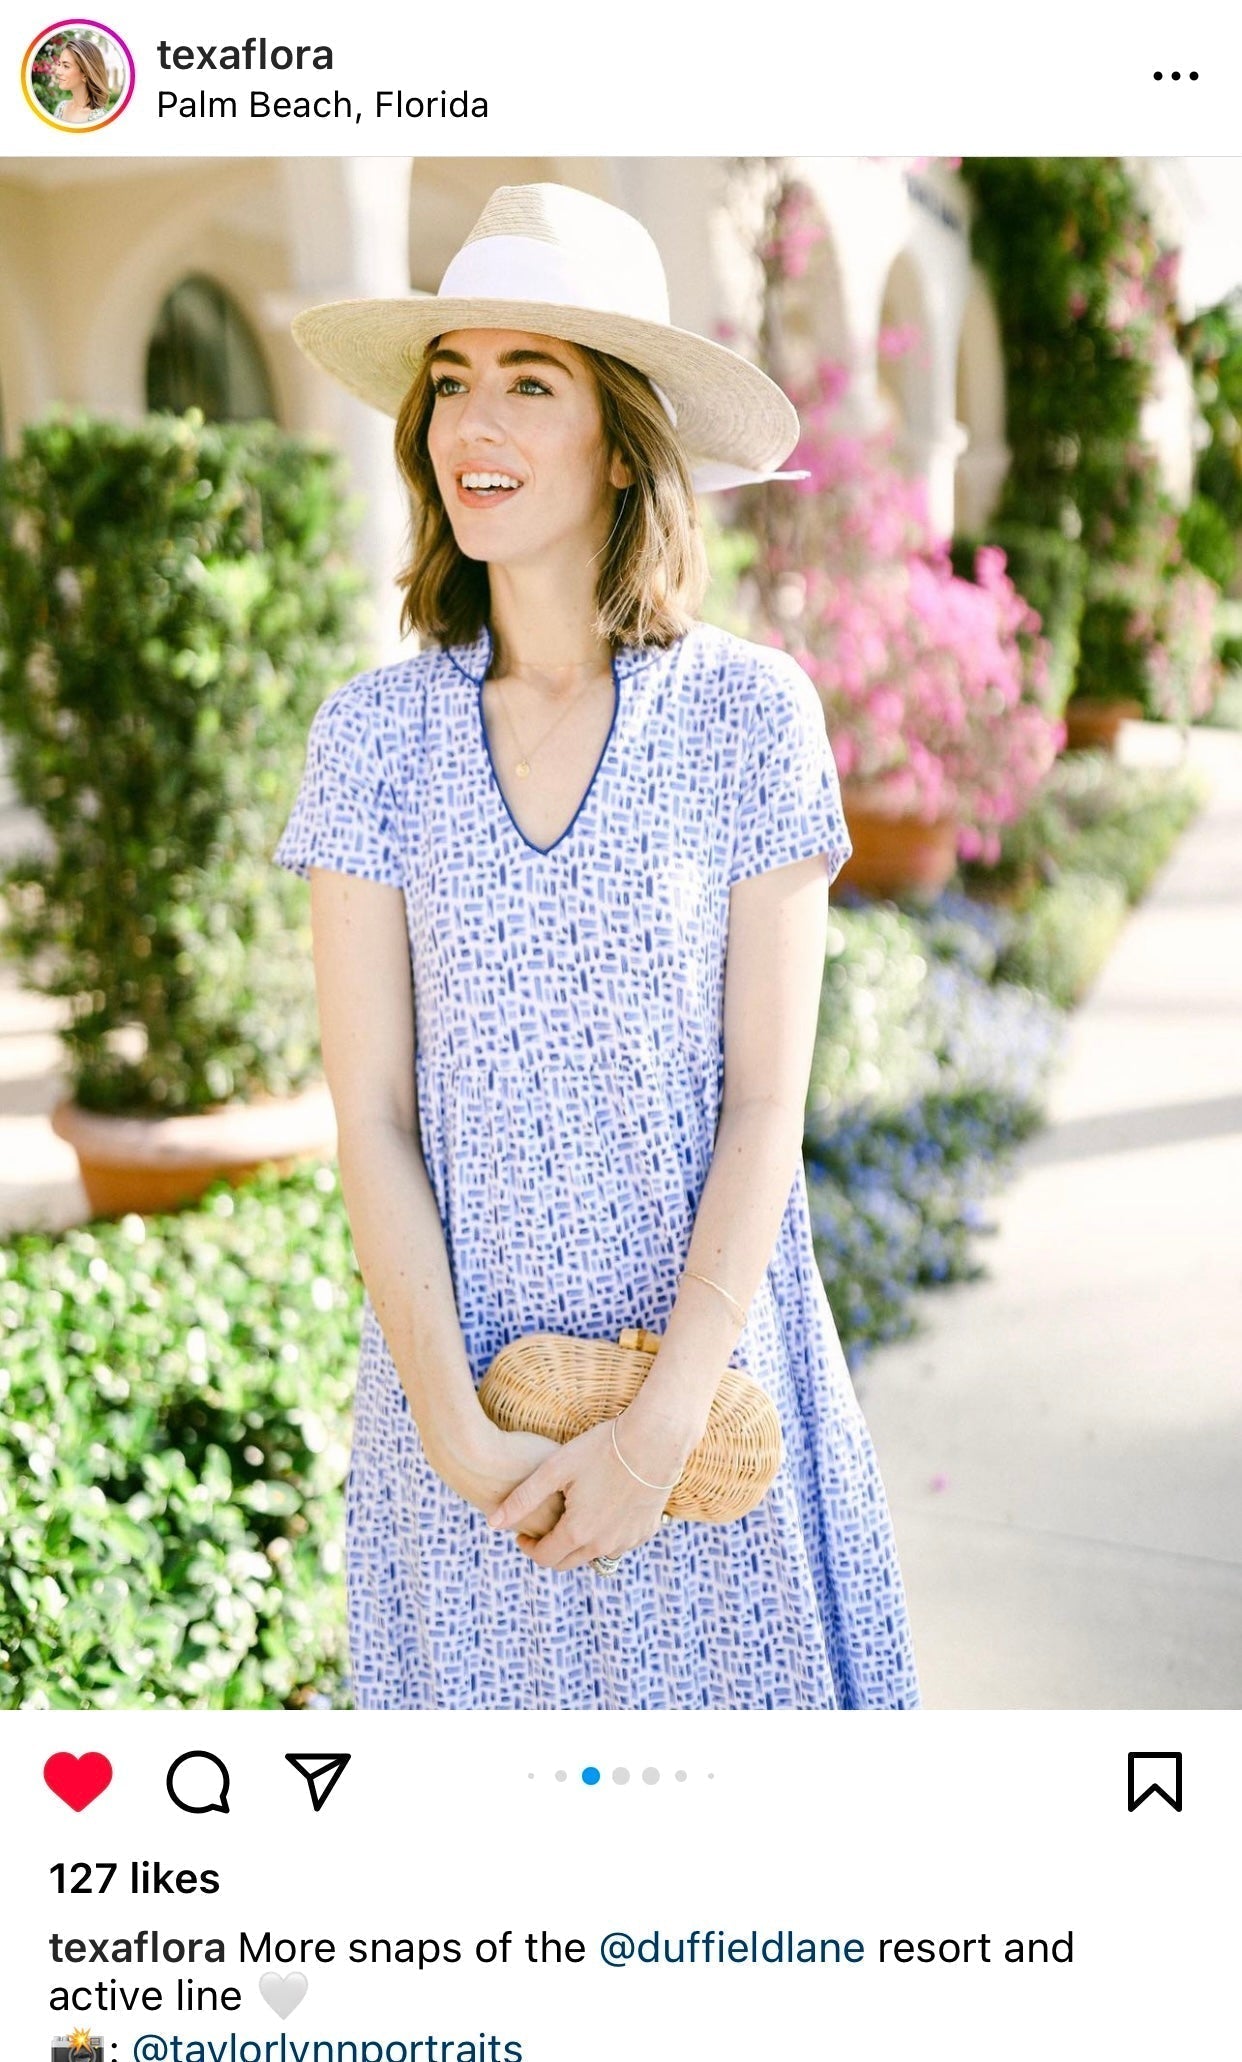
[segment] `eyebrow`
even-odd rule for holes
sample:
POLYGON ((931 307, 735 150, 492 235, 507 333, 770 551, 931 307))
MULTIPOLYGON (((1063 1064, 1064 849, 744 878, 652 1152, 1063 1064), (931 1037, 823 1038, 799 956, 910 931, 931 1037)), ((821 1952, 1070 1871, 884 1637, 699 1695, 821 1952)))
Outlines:
MULTIPOLYGON (((502 353, 496 363, 505 368, 523 365, 549 365, 555 367, 572 379, 574 375, 570 366, 549 353, 535 350, 518 348, 502 353)), ((430 356, 429 364, 440 362, 449 363, 469 368, 471 363, 468 356, 447 348, 437 348, 430 356)))

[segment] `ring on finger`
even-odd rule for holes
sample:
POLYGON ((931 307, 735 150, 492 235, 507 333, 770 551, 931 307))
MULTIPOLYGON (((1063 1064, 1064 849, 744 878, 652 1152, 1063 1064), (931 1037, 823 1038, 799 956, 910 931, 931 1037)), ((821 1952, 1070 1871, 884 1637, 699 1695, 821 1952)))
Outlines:
POLYGON ((593 1558, 590 1564, 593 1570, 599 1575, 614 1575, 620 1567, 621 1556, 602 1554, 593 1558))

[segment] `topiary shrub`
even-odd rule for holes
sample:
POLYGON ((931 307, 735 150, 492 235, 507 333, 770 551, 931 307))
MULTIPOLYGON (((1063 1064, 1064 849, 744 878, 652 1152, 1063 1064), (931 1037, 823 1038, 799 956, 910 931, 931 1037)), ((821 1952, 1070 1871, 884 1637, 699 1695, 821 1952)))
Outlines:
POLYGON ((362 577, 346 561, 347 524, 339 457, 262 423, 208 426, 194 413, 124 425, 77 415, 28 426, 17 456, 0 468, 0 721, 8 735, 12 779, 23 802, 43 816, 54 855, 26 855, 7 868, 7 946, 30 988, 73 1003, 63 1038, 73 1095, 86 1109, 167 1114, 299 1087, 317 1070, 317 1034, 303 886, 269 860, 300 775, 309 723, 324 693, 358 667, 362 577))
POLYGON ((1094 567, 1088 581, 1088 594, 1080 626, 1080 652, 1074 692, 1077 698, 1107 701, 1123 699, 1145 704, 1147 684, 1150 632, 1142 626, 1151 620, 1158 601, 1158 583, 1126 568, 1094 567))

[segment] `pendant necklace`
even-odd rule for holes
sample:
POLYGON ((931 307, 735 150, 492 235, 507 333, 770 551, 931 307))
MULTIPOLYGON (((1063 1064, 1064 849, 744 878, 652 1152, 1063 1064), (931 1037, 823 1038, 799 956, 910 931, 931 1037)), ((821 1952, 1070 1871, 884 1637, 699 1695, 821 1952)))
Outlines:
POLYGON ((532 749, 528 750, 523 747, 507 701, 503 702, 505 715, 519 752, 519 757, 511 769, 517 778, 524 779, 529 776, 531 769, 530 760, 577 703, 583 699, 586 691, 583 690, 571 700, 532 749))

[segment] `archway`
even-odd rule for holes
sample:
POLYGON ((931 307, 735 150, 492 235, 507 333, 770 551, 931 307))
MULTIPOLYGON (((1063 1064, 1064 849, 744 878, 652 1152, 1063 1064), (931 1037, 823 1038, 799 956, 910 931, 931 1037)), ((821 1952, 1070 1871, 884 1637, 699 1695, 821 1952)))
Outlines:
POLYGON ((276 406, 265 360, 254 331, 233 298, 214 280, 205 274, 190 274, 164 296, 149 339, 146 362, 146 406, 152 410, 179 413, 196 406, 209 421, 236 421, 276 417, 276 406))

